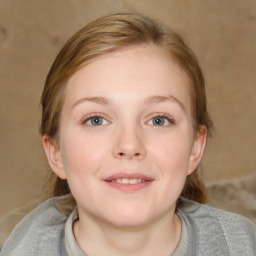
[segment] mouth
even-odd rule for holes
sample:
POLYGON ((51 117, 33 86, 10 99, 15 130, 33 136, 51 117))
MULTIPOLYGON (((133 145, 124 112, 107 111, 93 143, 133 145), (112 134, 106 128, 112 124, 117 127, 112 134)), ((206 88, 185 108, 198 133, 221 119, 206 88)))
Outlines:
POLYGON ((108 182, 110 182, 124 184, 133 184, 131 185, 135 184, 142 183, 146 182, 146 180, 134 178, 130 179, 124 178, 120 178, 122 179, 114 179, 108 182))
POLYGON ((114 188, 124 192, 130 193, 138 191, 145 188, 151 184, 154 180, 153 178, 140 174, 132 173, 126 174, 128 173, 119 173, 114 175, 113 175, 103 180, 108 184, 108 185, 114 188))

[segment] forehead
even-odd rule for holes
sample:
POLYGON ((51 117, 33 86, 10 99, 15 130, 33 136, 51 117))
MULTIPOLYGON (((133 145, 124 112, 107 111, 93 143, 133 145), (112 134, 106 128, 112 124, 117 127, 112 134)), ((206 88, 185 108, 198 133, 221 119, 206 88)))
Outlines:
POLYGON ((156 95, 171 94, 183 102, 190 105, 189 88, 189 79, 184 70, 162 49, 155 46, 143 46, 137 45, 124 48, 104 55, 96 58, 89 64, 83 67, 74 74, 69 80, 67 84, 65 101, 73 101, 80 96, 93 97, 98 96, 117 97, 121 95, 123 97, 136 99, 139 97, 143 98, 156 95))

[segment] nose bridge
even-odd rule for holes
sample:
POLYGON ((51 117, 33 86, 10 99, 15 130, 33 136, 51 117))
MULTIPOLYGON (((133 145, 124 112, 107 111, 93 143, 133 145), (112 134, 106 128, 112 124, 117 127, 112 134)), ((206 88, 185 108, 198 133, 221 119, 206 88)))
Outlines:
POLYGON ((135 124, 129 124, 131 125, 125 124, 127 125, 118 127, 118 131, 116 131, 116 139, 115 144, 113 150, 115 157, 119 158, 123 158, 130 159, 135 158, 140 160, 144 158, 146 154, 146 150, 144 142, 144 138, 143 133, 140 126, 135 124))

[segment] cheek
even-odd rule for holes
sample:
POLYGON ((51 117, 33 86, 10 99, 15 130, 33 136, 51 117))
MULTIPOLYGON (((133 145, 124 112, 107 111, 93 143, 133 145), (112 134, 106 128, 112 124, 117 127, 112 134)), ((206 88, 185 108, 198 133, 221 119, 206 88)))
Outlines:
POLYGON ((102 166, 105 161, 105 157, 107 153, 106 147, 107 143, 102 143, 102 145, 98 145, 100 141, 96 139, 91 136, 85 136, 83 132, 76 131, 78 132, 66 133, 62 141, 62 155, 63 159, 64 169, 66 173, 67 179, 70 189, 78 204, 83 205, 84 195, 90 196, 91 191, 97 191, 98 182, 96 182, 100 176, 100 171, 102 166))
POLYGON ((177 133, 169 135, 164 138, 158 137, 158 140, 150 141, 152 142, 149 149, 150 161, 151 165, 155 171, 156 179, 155 185, 157 193, 155 193, 151 200, 154 204, 159 206, 158 208, 162 210, 167 211, 173 206, 180 195, 184 186, 186 180, 189 163, 191 144, 191 138, 184 133, 178 132, 177 133))
POLYGON ((158 164, 159 176, 159 191, 161 190, 160 197, 156 200, 168 202, 175 202, 180 195, 184 186, 187 177, 187 173, 189 169, 189 164, 191 144, 185 135, 183 136, 176 136, 164 142, 161 147, 157 148, 155 151, 155 159, 157 159, 156 163, 158 164))
POLYGON ((71 134, 67 134, 63 140, 62 149, 62 154, 64 166, 66 172, 69 177, 69 173, 75 174, 75 173, 79 174, 88 175, 92 172, 96 172, 102 162, 108 151, 106 147, 107 143, 102 139, 97 139, 91 136, 87 136, 82 132, 77 131, 71 134))
POLYGON ((162 140, 157 143, 153 143, 151 149, 151 155, 153 155, 155 159, 155 163, 158 164, 158 167, 161 171, 162 175, 173 176, 177 175, 177 176, 186 174, 188 169, 191 149, 191 138, 188 138, 187 134, 182 133, 180 134, 175 134, 175 136, 170 136, 162 140))

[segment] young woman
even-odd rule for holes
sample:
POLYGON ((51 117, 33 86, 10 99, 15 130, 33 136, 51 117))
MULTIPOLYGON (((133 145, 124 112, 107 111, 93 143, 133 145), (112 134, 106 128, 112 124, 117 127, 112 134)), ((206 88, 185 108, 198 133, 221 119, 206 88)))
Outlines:
POLYGON ((147 17, 127 13, 106 16, 90 23, 74 35, 63 47, 53 64, 47 78, 42 96, 42 113, 41 132, 45 151, 52 173, 49 179, 49 193, 51 198, 39 206, 18 225, 4 246, 1 255, 86 255, 90 256, 113 255, 154 256, 187 255, 226 255, 256 255, 256 228, 253 223, 243 217, 202 205, 206 202, 206 189, 198 174, 197 169, 202 157, 207 137, 211 129, 211 122, 207 110, 204 79, 196 57, 180 36, 172 30, 147 17))

